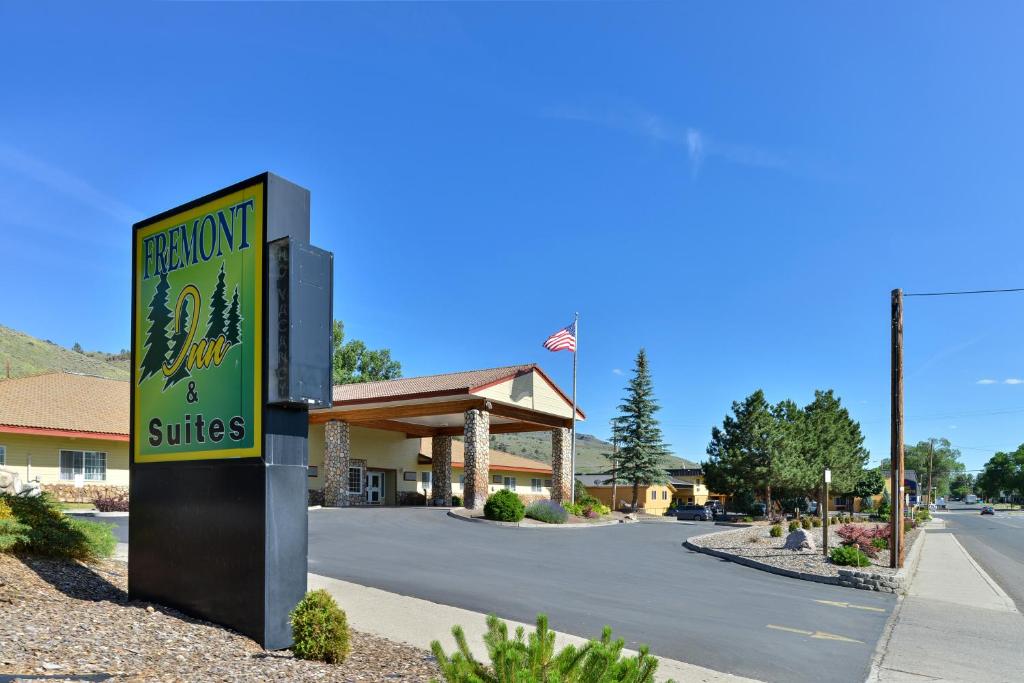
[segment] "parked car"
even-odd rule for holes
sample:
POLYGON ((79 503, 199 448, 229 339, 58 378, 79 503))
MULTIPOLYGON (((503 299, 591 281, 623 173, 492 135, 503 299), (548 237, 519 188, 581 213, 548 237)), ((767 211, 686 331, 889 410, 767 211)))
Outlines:
POLYGON ((713 513, 711 509, 703 505, 693 504, 686 504, 675 507, 675 513, 677 520, 683 520, 706 521, 713 519, 713 513))
POLYGON ((994 515, 995 511, 994 507, 990 505, 986 505, 981 508, 980 515, 994 515))
POLYGON ((710 500, 705 503, 705 507, 709 508, 715 516, 723 515, 725 511, 723 505, 720 501, 716 500, 710 500))

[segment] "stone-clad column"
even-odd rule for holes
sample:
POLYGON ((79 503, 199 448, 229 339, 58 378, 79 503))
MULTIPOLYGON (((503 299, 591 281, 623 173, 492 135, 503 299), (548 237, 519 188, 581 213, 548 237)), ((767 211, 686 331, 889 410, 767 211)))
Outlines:
POLYGON ((557 428, 552 431, 552 477, 551 500, 563 504, 571 504, 571 486, 573 474, 571 470, 571 431, 567 428, 557 428))
POLYGON ((349 506, 348 483, 348 477, 350 461, 350 428, 348 423, 336 420, 332 420, 325 423, 325 450, 323 463, 324 469, 324 506, 339 507, 345 507, 349 506))
POLYGON ((450 506, 452 501, 452 436, 433 436, 431 452, 432 458, 432 480, 431 498, 434 506, 450 506))
POLYGON ((464 506, 468 509, 482 509, 488 496, 489 486, 489 412, 482 410, 471 409, 465 412, 465 463, 464 506))

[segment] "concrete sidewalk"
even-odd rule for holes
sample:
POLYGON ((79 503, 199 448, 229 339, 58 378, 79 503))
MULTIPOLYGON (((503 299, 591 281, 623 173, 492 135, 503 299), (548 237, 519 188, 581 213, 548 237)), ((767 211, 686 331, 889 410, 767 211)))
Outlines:
POLYGON ((1024 665, 1024 619, 1005 592, 982 570, 953 535, 940 528, 931 528, 917 541, 923 544, 918 569, 906 595, 892 616, 891 629, 880 645, 880 654, 869 681, 1007 681, 1019 681, 1024 665))
MULTIPOLYGON (((482 638, 486 630, 485 615, 467 610, 381 590, 314 574, 308 574, 308 590, 323 588, 328 591, 345 611, 349 625, 355 629, 428 650, 432 640, 439 640, 447 653, 455 650, 455 641, 451 634, 452 625, 462 625, 468 642, 477 658, 487 658, 482 638)), ((681 683, 755 683, 751 679, 735 676, 675 660, 660 658, 657 676, 658 681, 672 679, 681 683)), ((556 645, 560 647, 570 644, 578 646, 586 643, 587 639, 556 631, 556 645)), ((517 626, 524 626, 529 633, 535 627, 506 619, 512 633, 517 626)))

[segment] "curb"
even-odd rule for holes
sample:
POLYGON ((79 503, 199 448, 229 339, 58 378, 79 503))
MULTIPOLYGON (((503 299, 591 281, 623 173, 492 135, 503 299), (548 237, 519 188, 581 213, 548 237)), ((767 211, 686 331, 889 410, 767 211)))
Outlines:
POLYGON ((579 529, 612 526, 616 526, 624 522, 612 520, 600 522, 586 523, 548 524, 532 524, 524 525, 519 522, 507 522, 491 520, 477 517, 470 517, 466 515, 457 513, 453 511, 449 511, 446 515, 452 518, 471 523, 477 523, 507 528, 530 529, 579 529))
POLYGON ((683 542, 683 546, 690 550, 709 555, 725 560, 778 575, 819 583, 833 585, 840 585, 839 577, 824 576, 789 570, 713 549, 695 545, 689 539, 683 542))
POLYGON ((1003 602, 1007 610, 1011 612, 1018 612, 1016 605, 1012 599, 1001 587, 976 561, 958 540, 955 535, 951 537, 981 577, 1003 602))

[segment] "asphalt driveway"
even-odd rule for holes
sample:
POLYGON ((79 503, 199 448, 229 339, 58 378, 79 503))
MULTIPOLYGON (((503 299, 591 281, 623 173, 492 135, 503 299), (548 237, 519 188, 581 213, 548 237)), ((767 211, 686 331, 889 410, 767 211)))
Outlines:
POLYGON ((451 519, 442 510, 415 508, 379 509, 312 510, 309 515, 309 571, 367 586, 530 623, 539 611, 548 614, 553 629, 592 638, 608 623, 630 648, 646 642, 656 654, 718 670, 768 681, 861 682, 868 675, 872 653, 895 601, 893 596, 784 578, 688 551, 681 544, 688 536, 713 531, 712 524, 635 524, 575 530, 501 528, 451 519))

